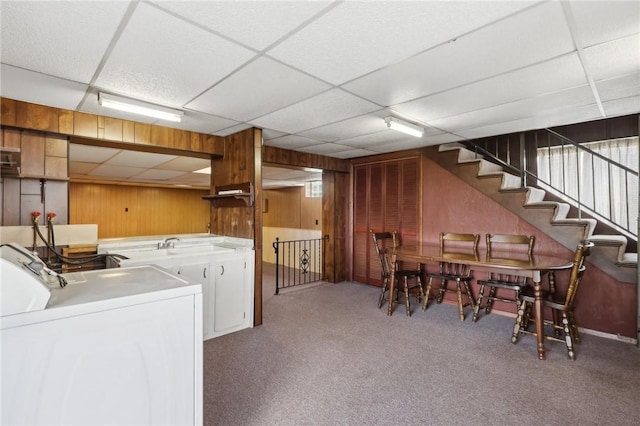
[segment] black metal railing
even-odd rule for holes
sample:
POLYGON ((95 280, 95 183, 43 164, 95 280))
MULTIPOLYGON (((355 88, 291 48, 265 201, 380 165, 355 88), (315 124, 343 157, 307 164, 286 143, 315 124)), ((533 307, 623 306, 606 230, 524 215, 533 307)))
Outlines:
POLYGON ((549 129, 545 129, 547 135, 540 137, 536 134, 535 153, 528 153, 526 148, 532 149, 532 145, 526 143, 521 135, 517 153, 512 152, 512 143, 501 144, 504 152, 498 152, 499 147, 497 140, 495 146, 485 148, 471 141, 466 142, 467 146, 486 159, 502 166, 506 172, 519 176, 523 187, 532 182, 577 208, 579 219, 584 211, 624 234, 637 240, 638 184, 638 172, 549 129), (527 159, 538 159, 535 167, 527 167, 527 159), (608 186, 597 185, 596 181, 609 182, 608 186), (551 164, 552 150, 557 161, 551 164), (541 160, 543 152, 547 152, 545 159, 541 160), (550 164, 540 164, 546 160, 550 164))
POLYGON ((330 237, 328 235, 317 239, 299 240, 281 241, 277 238, 273 245, 275 251, 276 261, 276 270, 275 274, 276 288, 275 295, 279 294, 280 289, 288 288, 300 285, 312 283, 326 279, 324 260, 325 244, 330 237))

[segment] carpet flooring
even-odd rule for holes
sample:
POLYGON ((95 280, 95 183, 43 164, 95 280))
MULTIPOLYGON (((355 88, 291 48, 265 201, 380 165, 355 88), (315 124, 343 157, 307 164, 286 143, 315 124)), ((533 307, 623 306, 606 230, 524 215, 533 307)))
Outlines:
POLYGON ((457 307, 452 304, 431 305, 424 313, 414 304, 412 317, 406 317, 403 306, 397 306, 393 316, 388 317, 384 309, 377 310, 378 288, 357 283, 345 282, 337 284, 326 283, 273 296, 271 289, 264 288, 263 325, 206 341, 204 345, 204 420, 206 425, 544 425, 640 425, 640 351, 636 345, 584 334, 575 361, 569 360, 563 343, 547 342, 547 360, 537 360, 534 336, 524 336, 516 346, 509 341, 514 319, 496 314, 481 317, 476 324, 471 322, 469 311, 463 323, 457 317, 457 307))

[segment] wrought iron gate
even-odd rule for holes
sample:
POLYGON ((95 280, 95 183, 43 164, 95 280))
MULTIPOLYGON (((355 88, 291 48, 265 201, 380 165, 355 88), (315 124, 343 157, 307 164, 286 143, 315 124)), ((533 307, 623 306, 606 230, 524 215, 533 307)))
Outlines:
POLYGON ((324 260, 324 255, 325 243, 329 238, 328 234, 323 237, 316 239, 302 240, 280 241, 278 237, 273 244, 276 257, 276 271, 275 275, 276 287, 275 295, 279 294, 280 289, 316 282, 326 279, 324 260))

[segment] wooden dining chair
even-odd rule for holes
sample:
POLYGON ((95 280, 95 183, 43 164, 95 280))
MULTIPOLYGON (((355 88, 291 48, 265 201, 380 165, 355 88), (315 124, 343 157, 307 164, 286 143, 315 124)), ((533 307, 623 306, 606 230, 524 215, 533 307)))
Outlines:
MULTIPOLYGON (((516 308, 516 312, 519 305, 519 295, 526 284, 526 278, 521 276, 514 275, 506 273, 490 272, 487 279, 477 281, 479 288, 477 302, 474 308, 473 318, 473 322, 477 321, 484 296, 485 288, 489 286, 489 291, 484 308, 485 314, 490 314, 494 301, 498 301, 515 304, 516 308), (509 298, 503 294, 506 290, 512 292, 509 298)), ((490 262, 491 258, 497 257, 501 259, 508 259, 512 257, 518 260, 525 258, 531 261, 532 252, 535 240, 535 236, 498 234, 486 234, 487 256, 487 261, 490 262)))
MULTIPOLYGON (((460 320, 464 322, 464 307, 468 306, 475 307, 475 300, 470 285, 472 278, 471 269, 469 265, 457 262, 439 262, 439 267, 438 271, 427 275, 428 279, 422 309, 423 311, 427 309, 432 282, 435 279, 441 281, 436 300, 439 305, 442 302, 445 292, 455 292, 456 294, 460 320), (463 298, 462 285, 464 288, 464 293, 468 299, 467 303, 463 303, 463 298), (455 288, 448 288, 448 282, 455 282, 455 288)), ((441 256, 445 258, 447 254, 455 255, 458 259, 462 255, 475 256, 477 259, 477 248, 479 240, 479 234, 454 233, 440 233, 439 239, 441 256)))
POLYGON ((424 297, 424 292, 420 269, 407 269, 399 268, 397 263, 393 262, 391 258, 391 253, 397 249, 398 241, 396 231, 390 232, 374 232, 370 230, 381 269, 382 287, 378 302, 378 308, 381 308, 386 300, 390 300, 385 296, 392 297, 396 302, 398 301, 399 285, 395 285, 395 295, 391 295, 389 291, 391 282, 392 268, 395 268, 394 274, 394 278, 398 284, 403 283, 404 296, 407 316, 411 316, 410 297, 410 293, 413 289, 417 289, 417 299, 419 304, 424 297))
MULTIPOLYGON (((545 333, 545 339, 564 342, 570 359, 575 360, 574 343, 579 343, 580 337, 574 314, 574 301, 586 268, 584 262, 594 244, 590 241, 578 245, 575 252, 568 285, 564 295, 552 294, 548 291, 543 291, 542 297, 544 306, 559 314, 562 318, 561 322, 556 319, 558 315, 553 315, 554 320, 543 320, 546 327, 551 329, 554 333, 545 333)), ((512 343, 517 343, 520 335, 525 334, 537 335, 535 331, 528 330, 533 313, 534 296, 533 287, 527 286, 520 294, 520 304, 517 315, 512 336, 512 343)))

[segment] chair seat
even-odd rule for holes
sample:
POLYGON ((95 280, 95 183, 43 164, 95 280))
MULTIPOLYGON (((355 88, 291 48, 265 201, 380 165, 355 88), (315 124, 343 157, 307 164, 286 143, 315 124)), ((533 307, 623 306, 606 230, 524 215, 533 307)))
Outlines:
POLYGON ((517 282, 511 282, 499 280, 477 280, 478 285, 482 285, 499 288, 517 291, 521 291, 529 285, 517 282))

